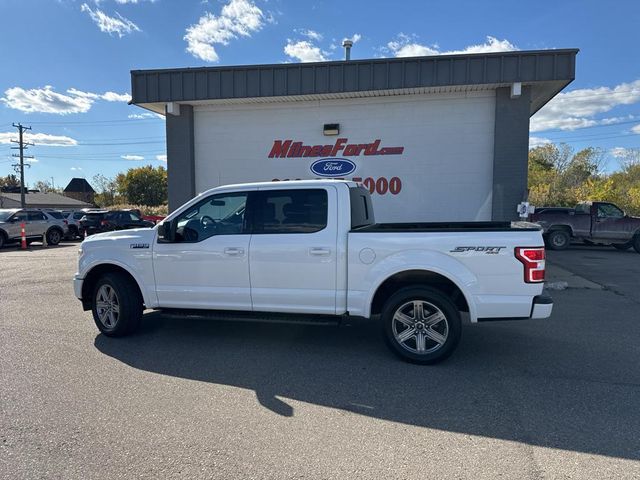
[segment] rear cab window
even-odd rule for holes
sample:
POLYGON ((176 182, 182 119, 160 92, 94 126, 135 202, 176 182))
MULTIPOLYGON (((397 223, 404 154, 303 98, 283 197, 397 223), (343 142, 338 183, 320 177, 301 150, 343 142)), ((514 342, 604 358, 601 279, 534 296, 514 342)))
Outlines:
POLYGON ((375 222, 371 198, 368 190, 359 186, 349 188, 350 196, 351 222, 351 228, 353 229, 374 224, 375 222))

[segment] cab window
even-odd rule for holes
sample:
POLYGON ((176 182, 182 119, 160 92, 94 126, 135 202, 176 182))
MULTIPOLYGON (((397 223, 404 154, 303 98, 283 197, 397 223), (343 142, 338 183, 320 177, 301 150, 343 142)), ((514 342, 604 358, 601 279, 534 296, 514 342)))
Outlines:
POLYGON ((263 234, 314 233, 322 230, 327 227, 328 196, 325 189, 291 189, 289 190, 266 190, 256 194, 255 203, 255 209, 253 233, 263 234))
POLYGON ((175 242, 199 242, 216 235, 229 235, 245 233, 245 210, 247 198, 247 193, 234 193, 232 194, 220 194, 208 197, 185 211, 176 218, 176 229, 175 242))
POLYGON ((624 215, 622 211, 617 207, 615 205, 606 203, 607 204, 598 204, 598 217, 603 218, 622 218, 624 215))

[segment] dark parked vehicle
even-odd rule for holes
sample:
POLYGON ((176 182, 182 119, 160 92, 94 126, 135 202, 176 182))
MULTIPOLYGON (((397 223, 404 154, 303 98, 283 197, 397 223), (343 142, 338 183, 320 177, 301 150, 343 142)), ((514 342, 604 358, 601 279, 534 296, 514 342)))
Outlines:
POLYGON ((640 217, 627 216, 622 209, 609 202, 582 202, 573 209, 560 207, 543 207, 537 208, 535 213, 531 215, 530 220, 539 224, 543 227, 545 241, 548 247, 555 250, 562 250, 567 248, 572 240, 581 241, 588 243, 610 245, 623 251, 632 247, 640 254, 640 217))
POLYGON ((86 231, 86 235, 111 231, 138 228, 153 227, 155 223, 144 220, 135 210, 118 210, 114 211, 102 210, 88 211, 80 220, 80 232, 83 237, 86 231))

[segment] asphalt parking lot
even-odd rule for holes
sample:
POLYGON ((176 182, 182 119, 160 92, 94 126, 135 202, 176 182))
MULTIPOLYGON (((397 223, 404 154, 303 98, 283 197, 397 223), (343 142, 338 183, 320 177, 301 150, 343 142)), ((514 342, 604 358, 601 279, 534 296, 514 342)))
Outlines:
POLYGON ((225 478, 386 478, 551 478, 640 478, 640 302, 637 285, 640 274, 640 254, 601 248, 550 252, 550 274, 569 278, 569 288, 552 292, 556 305, 552 319, 494 323, 465 327, 461 346, 449 360, 435 367, 421 367, 400 362, 387 351, 374 327, 359 324, 343 327, 272 325, 171 318, 152 312, 145 314, 141 333, 121 340, 102 337, 73 296, 71 279, 75 270, 77 244, 66 243, 56 247, 23 251, 5 247, 0 253, 0 478, 225 478))

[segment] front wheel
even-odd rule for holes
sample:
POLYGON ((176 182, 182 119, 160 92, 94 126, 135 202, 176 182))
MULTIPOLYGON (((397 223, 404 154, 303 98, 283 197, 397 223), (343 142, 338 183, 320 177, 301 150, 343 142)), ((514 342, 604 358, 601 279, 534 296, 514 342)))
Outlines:
POLYGON ((427 287, 408 287, 400 290, 390 297, 383 309, 381 318, 385 340, 390 349, 401 358, 412 363, 423 364, 432 364, 442 361, 452 354, 461 339, 461 320, 459 312, 450 299, 440 291, 427 287))
POLYGON ((105 336, 118 337, 126 335, 136 330, 141 320, 143 309, 143 303, 137 286, 134 281, 122 273, 115 272, 105 274, 95 283, 92 301, 92 309, 93 317, 97 327, 105 336))
POLYGON ((570 235, 566 231, 562 230, 556 230, 548 233, 547 236, 547 243, 550 249, 555 250, 564 250, 568 248, 570 243, 570 235))
POLYGON ((633 240, 633 246, 634 250, 638 253, 640 253, 640 234, 636 234, 633 240))

